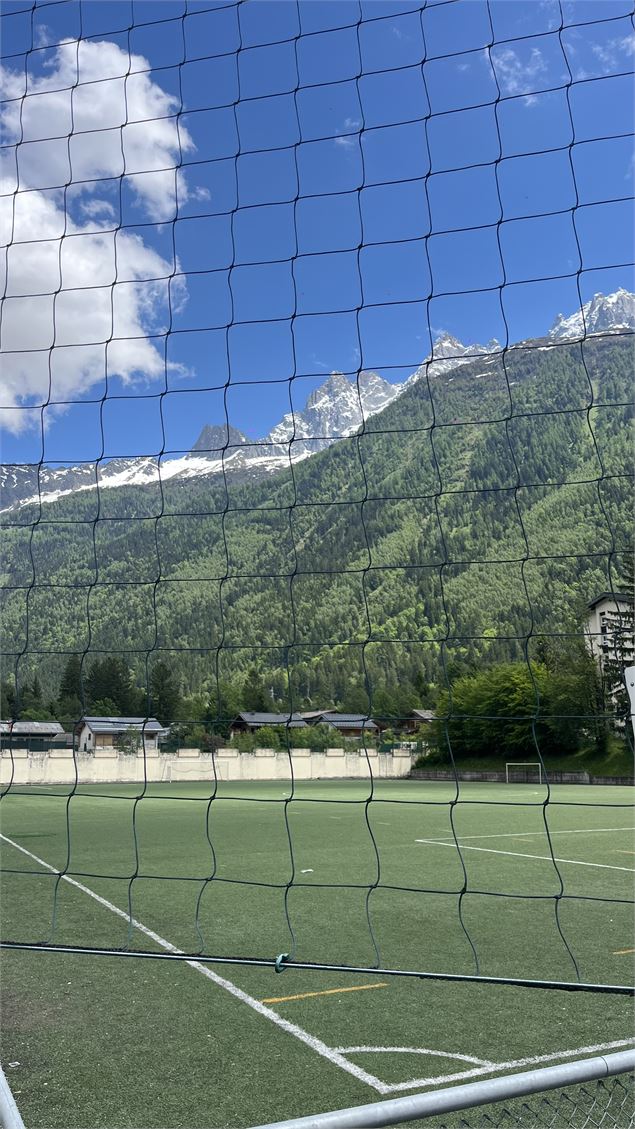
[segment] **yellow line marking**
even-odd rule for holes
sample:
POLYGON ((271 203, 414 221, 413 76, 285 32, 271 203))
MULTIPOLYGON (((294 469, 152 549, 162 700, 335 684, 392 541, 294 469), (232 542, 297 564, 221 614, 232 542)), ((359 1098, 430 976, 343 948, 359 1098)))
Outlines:
POLYGON ((614 853, 624 853, 632 855, 635 855, 635 851, 629 850, 620 849, 616 849, 614 853))
POLYGON ((614 951, 612 955, 626 955, 635 953, 635 948, 629 948, 631 949, 620 950, 614 951))
POLYGON ((360 986, 355 986, 329 989, 325 990, 309 992, 282 997, 272 998, 267 998, 259 1001, 264 1004, 274 1004, 313 997, 342 993, 347 993, 387 987, 388 983, 383 983, 368 984, 360 986))

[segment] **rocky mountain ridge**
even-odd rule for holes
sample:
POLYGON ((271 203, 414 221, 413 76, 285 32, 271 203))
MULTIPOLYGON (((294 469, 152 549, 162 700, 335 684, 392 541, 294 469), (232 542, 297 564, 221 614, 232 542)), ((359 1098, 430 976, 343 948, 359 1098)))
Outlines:
POLYGON ((607 296, 598 293, 571 316, 565 318, 561 313, 557 316, 549 333, 549 340, 569 340, 599 333, 629 331, 635 330, 635 294, 621 288, 607 296))
MULTIPOLYGON (((147 485, 160 481, 226 474, 238 481, 257 480, 305 459, 342 438, 355 434, 364 424, 420 379, 438 380, 463 365, 483 357, 484 376, 503 348, 498 341, 466 345, 446 332, 435 340, 431 354, 405 382, 391 383, 373 371, 361 371, 355 380, 335 371, 309 396, 303 409, 287 413, 262 439, 252 440, 230 424, 205 424, 189 453, 178 456, 120 458, 71 466, 6 465, 0 467, 0 511, 14 510, 39 502, 51 502, 76 491, 147 485)), ((591 334, 635 331, 635 296, 622 288, 609 296, 597 294, 571 317, 557 316, 547 338, 537 343, 542 347, 591 334)))

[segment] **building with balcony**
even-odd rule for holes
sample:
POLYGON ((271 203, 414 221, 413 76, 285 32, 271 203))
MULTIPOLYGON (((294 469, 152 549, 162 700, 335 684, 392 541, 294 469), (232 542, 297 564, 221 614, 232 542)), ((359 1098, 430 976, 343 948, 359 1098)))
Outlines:
POLYGON ((599 664, 603 674, 609 664, 613 667, 625 668, 634 664, 635 652, 634 610, 628 594, 620 593, 602 592, 588 604, 588 613, 585 629, 585 634, 590 652, 599 664))

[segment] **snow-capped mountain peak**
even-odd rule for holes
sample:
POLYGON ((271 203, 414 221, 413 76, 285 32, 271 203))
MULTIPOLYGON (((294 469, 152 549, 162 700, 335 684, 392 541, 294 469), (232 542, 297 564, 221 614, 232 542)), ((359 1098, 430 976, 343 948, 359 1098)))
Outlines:
POLYGON ((405 387, 427 376, 432 379, 444 375, 453 369, 470 362, 479 357, 488 357, 501 351, 501 345, 496 339, 492 339, 486 344, 477 344, 465 345, 451 334, 444 332, 438 336, 434 342, 432 351, 411 377, 405 383, 405 387))
MULTIPOLYGON (((170 479, 185 479, 223 474, 246 480, 261 478, 310 456, 342 438, 355 434, 369 418, 382 410, 422 377, 432 381, 482 356, 484 370, 495 363, 495 354, 502 350, 498 341, 466 345, 446 331, 435 339, 431 354, 404 383, 391 383, 372 371, 363 371, 351 378, 340 372, 333 372, 308 398, 304 407, 288 413, 263 439, 251 440, 226 422, 204 425, 190 452, 176 457, 145 456, 83 463, 77 466, 17 465, 0 467, 1 510, 13 509, 39 502, 51 502, 63 496, 84 490, 142 486, 170 479)), ((580 339, 584 334, 613 333, 635 330, 635 295, 622 288, 609 296, 598 294, 568 318, 559 314, 547 338, 551 342, 580 339)))
POLYGON ((500 343, 494 339, 484 345, 479 344, 465 345, 455 337, 448 333, 443 333, 435 341, 430 359, 434 362, 443 359, 459 360, 498 351, 501 349, 500 343))
POLYGON ((461 355, 465 352, 465 348, 459 340, 450 333, 444 332, 439 335, 434 342, 431 357, 446 357, 452 355, 461 355))
POLYGON ((574 339, 581 338, 588 334, 621 332, 635 330, 635 294, 621 288, 608 296, 598 293, 573 314, 566 318, 561 314, 556 318, 548 335, 550 340, 574 339))
POLYGON ((294 459, 322 449, 335 439, 353 434, 362 426, 364 421, 384 408, 403 391, 403 384, 392 384, 374 372, 361 372, 358 379, 350 379, 340 372, 333 372, 308 398, 304 410, 286 414, 267 436, 266 443, 287 444, 291 441, 305 440, 300 446, 295 447, 291 454, 294 459))
POLYGON ((325 396, 346 394, 351 384, 343 373, 334 370, 321 385, 310 394, 307 400, 306 409, 312 408, 317 401, 323 399, 325 396))

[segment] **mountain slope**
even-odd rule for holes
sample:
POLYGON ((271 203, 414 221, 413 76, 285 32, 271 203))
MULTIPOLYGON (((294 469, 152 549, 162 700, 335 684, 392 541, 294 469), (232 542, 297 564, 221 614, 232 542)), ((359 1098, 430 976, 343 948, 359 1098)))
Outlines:
POLYGON ((6 585, 5 648, 53 686, 59 664, 55 651, 123 651, 143 683, 147 664, 160 655, 176 667, 189 690, 212 684, 217 674, 229 680, 255 663, 281 691, 289 676, 300 698, 360 702, 368 678, 375 688, 415 688, 421 680, 442 683, 444 670, 489 657, 521 657, 528 637, 534 650, 541 632, 576 631, 580 611, 596 592, 609 587, 609 553, 615 568, 627 550, 629 453, 625 403, 630 399, 631 341, 618 335, 587 341, 582 364, 579 345, 537 346, 470 362, 432 382, 416 381, 369 421, 366 428, 272 478, 256 483, 173 478, 160 493, 155 484, 103 491, 97 516, 95 492, 78 492, 44 508, 44 523, 32 530, 29 508, 14 515, 23 526, 4 531, 2 574, 6 585))
MULTIPOLYGON (((479 380, 497 365, 502 349, 495 339, 486 345, 464 345, 446 332, 435 341, 432 353, 405 383, 390 383, 374 372, 361 372, 355 382, 336 372, 309 396, 304 409, 289 413, 262 439, 251 440, 227 423, 205 425, 190 452, 174 459, 169 452, 160 457, 122 458, 76 466, 0 466, 0 511, 6 511, 38 501, 51 502, 66 494, 94 489, 98 483, 101 491, 129 485, 141 486, 197 478, 253 482, 300 462, 353 433, 421 379, 436 381, 481 357, 482 369, 473 376, 479 380)), ((535 344, 542 347, 591 334, 635 331, 635 296, 622 289, 606 297, 599 294, 569 318, 559 314, 545 342, 535 344)))

